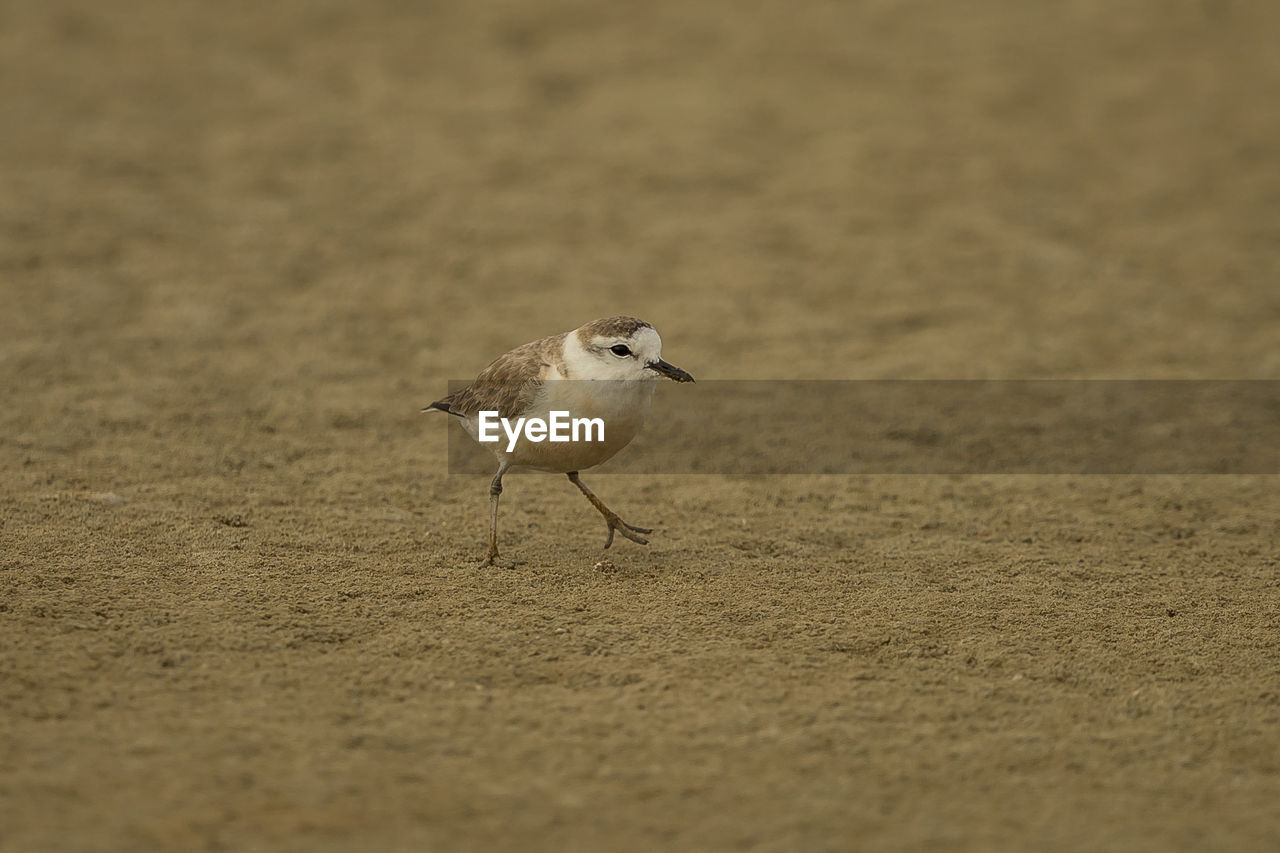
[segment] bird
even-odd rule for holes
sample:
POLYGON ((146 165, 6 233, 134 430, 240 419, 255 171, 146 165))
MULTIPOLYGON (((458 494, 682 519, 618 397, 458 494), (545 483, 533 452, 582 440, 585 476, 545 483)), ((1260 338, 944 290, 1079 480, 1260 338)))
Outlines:
POLYGON ((465 431, 493 453, 499 465, 489 487, 491 506, 488 549, 481 567, 512 564, 500 562, 498 543, 498 511, 503 477, 513 466, 565 474, 603 517, 608 528, 605 550, 613 544, 615 533, 644 546, 653 530, 627 523, 581 481, 580 471, 602 464, 622 449, 640 432, 650 407, 657 380, 664 377, 680 383, 695 382, 692 374, 661 359, 661 337, 650 323, 628 316, 614 316, 592 321, 575 329, 520 345, 492 361, 469 385, 423 407, 422 412, 441 411, 459 418, 465 431), (566 414, 572 416, 574 440, 543 440, 529 424, 566 414), (494 441, 495 419, 503 419, 494 441), (577 429, 579 420, 587 428, 580 434, 577 429))

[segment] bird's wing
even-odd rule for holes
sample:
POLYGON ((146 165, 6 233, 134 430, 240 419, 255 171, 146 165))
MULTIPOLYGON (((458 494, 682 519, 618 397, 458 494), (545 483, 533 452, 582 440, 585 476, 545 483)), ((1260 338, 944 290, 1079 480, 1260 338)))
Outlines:
POLYGON ((529 343, 516 348, 499 357, 483 370, 470 385, 431 404, 423 410, 437 409, 463 417, 469 417, 480 411, 497 411, 500 417, 515 419, 530 407, 545 377, 557 360, 562 345, 563 335, 557 335, 529 343))

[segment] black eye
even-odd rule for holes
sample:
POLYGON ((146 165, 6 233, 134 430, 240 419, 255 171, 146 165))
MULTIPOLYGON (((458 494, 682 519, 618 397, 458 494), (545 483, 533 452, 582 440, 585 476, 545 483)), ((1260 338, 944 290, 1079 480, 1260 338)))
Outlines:
POLYGON ((632 354, 630 349, 626 345, 618 344, 610 348, 612 353, 619 357, 627 357, 632 354))

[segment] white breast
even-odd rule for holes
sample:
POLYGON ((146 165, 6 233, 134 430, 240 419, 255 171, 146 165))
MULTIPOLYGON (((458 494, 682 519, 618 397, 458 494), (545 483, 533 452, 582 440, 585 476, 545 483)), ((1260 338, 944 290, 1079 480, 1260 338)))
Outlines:
MULTIPOLYGON (((528 440, 522 429, 513 449, 507 450, 509 440, 505 432, 499 428, 500 441, 481 444, 509 464, 560 473, 587 469, 603 463, 620 451, 638 434, 643 425, 651 404, 655 383, 644 381, 547 380, 527 412, 520 416, 549 421, 551 411, 568 412, 568 418, 599 419, 603 422, 604 441, 583 441, 553 442, 547 439, 537 442, 528 440)), ((478 440, 477 419, 469 418, 462 424, 471 437, 478 440)), ((598 438, 598 432, 592 429, 591 438, 598 438)))
POLYGON ((549 419, 551 411, 569 412, 568 418, 599 419, 603 422, 604 441, 550 442, 530 442, 522 436, 507 458, 514 465, 522 465, 555 472, 582 470, 601 464, 623 449, 639 432, 650 409, 655 383, 644 381, 551 380, 546 382, 526 417, 549 419))

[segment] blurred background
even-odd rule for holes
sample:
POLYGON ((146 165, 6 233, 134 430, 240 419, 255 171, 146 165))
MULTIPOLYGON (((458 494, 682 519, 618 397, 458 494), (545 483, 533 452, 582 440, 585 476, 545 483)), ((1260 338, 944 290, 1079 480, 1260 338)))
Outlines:
POLYGON ((16 848, 231 845, 510 843, 509 826, 555 849, 615 842, 831 850, 848 834, 890 847, 1054 840, 1074 850, 1121 838, 1128 849, 1193 841, 1239 849, 1276 837, 1274 626, 1275 491, 1266 478, 1181 481, 1082 479, 617 480, 600 494, 631 520, 666 527, 652 549, 626 551, 618 576, 596 573, 598 521, 564 483, 513 478, 504 521, 525 573, 476 575, 487 502, 482 478, 445 477, 445 427, 417 410, 512 346, 611 314, 638 315, 661 330, 665 357, 703 379, 1280 378, 1280 6, 1260 0, 724 2, 271 2, 0 0, 0 433, 4 678, 0 780, 16 848), (560 648, 564 624, 591 641, 560 648))
POLYGON ((1049 3, 990 0, 963 8, 916 2, 690 4, 317 2, 219 5, 138 1, 127 6, 10 0, 0 10, 0 51, 7 130, 0 139, 7 338, 43 340, 47 328, 75 334, 79 353, 113 351, 122 337, 170 352, 166 373, 189 361, 208 375, 253 384, 341 359, 343 370, 428 397, 442 379, 467 377, 510 346, 614 313, 638 314, 661 329, 673 359, 710 378, 1275 377, 1280 225, 1280 60, 1274 7, 1256 2, 1049 3))

